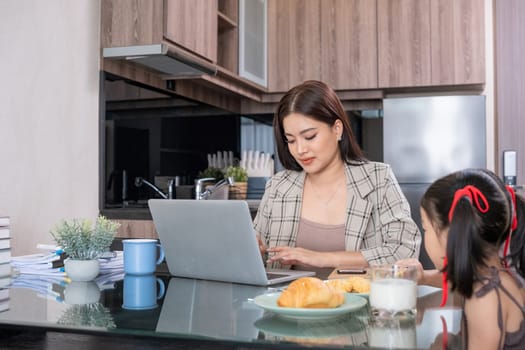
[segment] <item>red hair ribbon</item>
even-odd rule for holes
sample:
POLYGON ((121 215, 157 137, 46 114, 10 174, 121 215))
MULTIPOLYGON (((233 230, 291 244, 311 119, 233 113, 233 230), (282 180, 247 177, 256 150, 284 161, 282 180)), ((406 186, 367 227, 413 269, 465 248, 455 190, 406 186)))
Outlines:
POLYGON ((461 189, 456 190, 449 212, 448 216, 449 222, 451 222, 457 203, 460 199, 464 197, 468 197, 471 201, 481 213, 486 213, 489 209, 489 205, 487 200, 483 193, 476 187, 471 185, 467 185, 461 189), (480 200, 483 202, 483 206, 481 205, 480 200))
POLYGON ((517 221, 516 206, 516 195, 514 189, 510 186, 506 186, 506 188, 509 193, 511 197, 512 205, 512 211, 511 228, 509 234, 506 239, 505 242, 503 252, 503 261, 505 268, 508 268, 508 263, 506 259, 508 252, 510 244, 512 233, 516 229, 518 225, 517 221))
POLYGON ((446 269, 448 264, 448 260, 446 256, 445 255, 443 262, 443 270, 446 270, 442 272, 442 298, 440 306, 441 307, 445 306, 446 303, 448 298, 448 287, 447 274, 446 269))

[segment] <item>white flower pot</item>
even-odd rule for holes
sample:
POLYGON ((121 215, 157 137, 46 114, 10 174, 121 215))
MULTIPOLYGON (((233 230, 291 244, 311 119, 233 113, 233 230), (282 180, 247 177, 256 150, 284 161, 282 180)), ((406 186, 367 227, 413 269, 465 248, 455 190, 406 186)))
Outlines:
POLYGON ((64 261, 64 265, 65 271, 68 277, 73 281, 91 281, 98 276, 100 270, 99 261, 95 259, 93 260, 76 260, 69 258, 64 261))

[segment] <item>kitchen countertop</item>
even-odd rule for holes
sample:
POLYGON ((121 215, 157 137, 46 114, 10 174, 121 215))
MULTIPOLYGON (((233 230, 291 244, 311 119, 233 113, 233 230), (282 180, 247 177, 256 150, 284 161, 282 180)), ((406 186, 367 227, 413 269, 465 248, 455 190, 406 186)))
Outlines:
MULTIPOLYGON (((109 219, 136 220, 152 220, 152 216, 146 203, 141 203, 137 204, 130 204, 126 207, 118 206, 100 209, 100 214, 103 215, 109 219)), ((257 211, 260 201, 259 199, 249 199, 245 201, 249 204, 248 205, 253 218, 257 211)))

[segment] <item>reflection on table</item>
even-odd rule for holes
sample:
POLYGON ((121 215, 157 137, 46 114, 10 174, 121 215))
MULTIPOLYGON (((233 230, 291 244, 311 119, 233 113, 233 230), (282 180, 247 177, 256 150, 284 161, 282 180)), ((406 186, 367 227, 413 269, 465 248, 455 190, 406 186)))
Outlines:
POLYGON ((250 344, 291 344, 321 347, 344 346, 402 348, 418 348, 425 349, 441 346, 441 340, 445 338, 449 341, 457 339, 461 329, 461 310, 451 304, 444 308, 438 308, 442 295, 439 289, 419 287, 418 310, 415 318, 382 322, 371 319, 368 305, 341 315, 316 319, 291 319, 266 311, 255 304, 253 299, 260 295, 278 291, 272 288, 163 276, 157 276, 133 285, 148 287, 148 294, 159 297, 156 308, 154 302, 147 302, 152 308, 123 309, 125 292, 123 280, 116 281, 111 288, 97 289, 96 283, 72 284, 48 280, 49 286, 39 282, 38 289, 15 283, 9 290, 9 308, 0 313, 0 327, 25 327, 30 326, 48 330, 72 332, 76 330, 109 335, 144 336, 167 339, 208 339, 245 345, 250 344), (447 337, 442 337, 443 330, 448 332, 447 337), (161 289, 165 286, 165 294, 161 289))

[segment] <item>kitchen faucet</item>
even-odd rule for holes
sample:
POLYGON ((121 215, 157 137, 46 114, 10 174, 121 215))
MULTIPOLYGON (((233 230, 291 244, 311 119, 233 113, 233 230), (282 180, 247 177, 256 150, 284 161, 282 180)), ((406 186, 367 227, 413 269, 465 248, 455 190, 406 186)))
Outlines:
POLYGON ((232 176, 218 181, 214 186, 206 188, 203 192, 203 183, 216 180, 215 178, 201 178, 195 180, 195 199, 199 200, 203 200, 208 199, 211 194, 225 186, 228 186, 234 184, 234 180, 232 176))
POLYGON ((168 183, 168 194, 163 193, 161 190, 154 185, 148 181, 141 177, 136 177, 135 180, 135 185, 136 187, 140 187, 144 184, 145 184, 154 190, 164 199, 173 199, 173 189, 175 181, 175 179, 170 179, 168 183))

